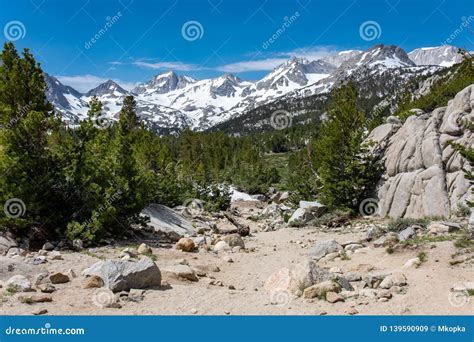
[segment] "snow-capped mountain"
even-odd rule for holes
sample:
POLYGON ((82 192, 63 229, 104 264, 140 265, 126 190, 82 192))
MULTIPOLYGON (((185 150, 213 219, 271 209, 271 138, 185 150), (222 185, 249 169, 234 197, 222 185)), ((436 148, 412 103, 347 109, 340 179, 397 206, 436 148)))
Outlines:
POLYGON ((409 58, 417 65, 435 65, 444 67, 448 67, 453 65, 462 61, 463 57, 458 51, 458 48, 448 45, 443 45, 445 46, 419 48, 412 51, 408 54, 409 58))
POLYGON ((322 58, 322 61, 324 61, 336 67, 338 67, 343 63, 360 54, 364 52, 360 50, 348 50, 346 51, 342 51, 322 58))
MULTIPOLYGON (((329 93, 333 87, 351 78, 359 85, 361 92, 367 96, 383 97, 406 84, 409 80, 418 75, 430 74, 446 65, 441 62, 441 66, 431 65, 416 66, 421 61, 433 61, 415 50, 410 57, 401 47, 393 46, 377 45, 365 51, 352 50, 340 52, 316 61, 299 58, 292 58, 278 66, 263 78, 254 82, 244 81, 231 74, 225 74, 216 78, 199 80, 183 75, 178 75, 171 71, 154 76, 150 81, 138 85, 131 91, 127 91, 115 82, 110 80, 96 87, 85 94, 81 94, 70 87, 63 85, 54 77, 46 75, 48 86, 47 97, 64 116, 66 122, 76 124, 87 116, 88 103, 95 95, 103 102, 105 114, 112 120, 117 120, 124 97, 128 95, 134 95, 137 105, 137 113, 148 126, 161 132, 178 130, 188 127, 198 130, 207 129, 250 112, 259 107, 284 99, 300 99, 310 96, 329 93), (416 64, 412 59, 418 60, 416 64)), ((448 60, 452 60, 450 53, 443 54, 448 60)), ((440 56, 430 50, 432 56, 440 56)))

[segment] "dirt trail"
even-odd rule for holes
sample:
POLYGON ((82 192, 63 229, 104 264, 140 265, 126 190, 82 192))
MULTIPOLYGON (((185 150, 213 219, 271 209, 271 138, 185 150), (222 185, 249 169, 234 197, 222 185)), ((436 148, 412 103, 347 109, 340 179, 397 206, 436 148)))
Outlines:
MULTIPOLYGON (((352 254, 349 260, 338 260, 318 263, 325 268, 340 267, 344 273, 362 264, 368 264, 383 270, 401 270, 407 279, 406 293, 396 293, 389 301, 381 302, 374 300, 365 303, 354 299, 333 304, 317 299, 292 298, 281 305, 272 305, 270 296, 263 288, 263 284, 272 273, 284 267, 289 267, 307 258, 309 248, 317 241, 333 239, 339 242, 362 239, 367 234, 364 230, 341 233, 327 233, 319 231, 316 227, 288 228, 267 232, 257 231, 257 223, 250 221, 253 234, 245 238, 246 250, 229 254, 234 262, 224 261, 220 255, 202 249, 192 254, 168 248, 153 248, 157 264, 160 268, 186 260, 192 268, 205 269, 206 276, 200 277, 198 282, 180 281, 165 275, 162 280, 170 285, 164 288, 147 289, 141 302, 121 302, 122 309, 99 308, 95 303, 98 289, 83 289, 81 271, 98 261, 98 257, 118 258, 121 248, 106 247, 95 249, 92 253, 62 252, 63 260, 52 260, 44 265, 23 268, 19 265, 18 270, 22 269, 23 274, 31 278, 43 268, 67 273, 71 268, 77 276, 68 283, 56 285, 52 303, 22 304, 18 299, 19 294, 7 294, 4 286, 1 290, 3 303, 0 308, 0 315, 30 314, 34 309, 43 308, 53 315, 186 315, 190 314, 207 315, 293 315, 346 314, 355 308, 359 314, 380 315, 465 315, 474 313, 474 297, 467 298, 467 302, 458 307, 450 304, 450 289, 456 284, 474 281, 474 271, 471 264, 449 265, 456 248, 451 241, 430 243, 413 250, 403 250, 389 255, 384 248, 374 248, 371 243, 361 252, 352 254), (418 268, 402 268, 406 261, 415 257, 422 250, 426 252, 426 261, 418 268), (222 286, 211 284, 222 282, 222 286), (217 273, 216 266, 221 270, 217 273)), ((22 263, 17 259, 1 257, 1 280, 4 281, 14 274, 6 270, 8 264, 22 263)))

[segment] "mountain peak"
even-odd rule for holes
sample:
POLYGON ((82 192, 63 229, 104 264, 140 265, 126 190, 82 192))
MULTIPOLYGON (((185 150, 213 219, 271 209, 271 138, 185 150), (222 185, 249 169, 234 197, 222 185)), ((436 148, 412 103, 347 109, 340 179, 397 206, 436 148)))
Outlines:
POLYGON ((444 46, 430 47, 425 47, 416 49, 408 53, 409 58, 417 65, 436 65, 446 67, 448 67, 461 62, 463 58, 462 54, 458 53, 458 48, 450 45, 442 45, 444 46))
POLYGON ((114 97, 119 97, 127 94, 129 93, 114 81, 110 79, 105 82, 94 88, 88 92, 86 94, 87 97, 92 96, 96 96, 100 97, 106 95, 114 97))
POLYGON ((139 85, 132 90, 133 93, 138 94, 151 93, 162 94, 186 87, 189 84, 195 83, 197 81, 190 76, 177 75, 174 71, 170 70, 169 71, 156 75, 149 81, 145 83, 139 85))

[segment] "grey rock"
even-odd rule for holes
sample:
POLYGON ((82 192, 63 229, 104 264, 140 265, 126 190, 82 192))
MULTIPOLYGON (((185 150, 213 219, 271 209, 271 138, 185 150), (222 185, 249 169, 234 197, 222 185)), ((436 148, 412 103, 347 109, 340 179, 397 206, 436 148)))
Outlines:
POLYGON ((88 276, 96 275, 103 279, 104 283, 104 286, 115 292, 125 291, 134 288, 141 289, 161 285, 161 274, 160 270, 154 262, 149 257, 144 257, 138 261, 122 261, 108 260, 99 262, 93 265, 89 268, 83 271, 83 275, 88 276))
POLYGON ((162 234, 171 239, 176 241, 185 236, 195 236, 196 232, 191 223, 184 216, 173 210, 163 205, 157 204, 151 204, 142 211, 141 215, 151 218, 148 225, 154 229, 155 233, 162 234))
POLYGON ((245 244, 243 240, 239 234, 235 233, 236 234, 230 234, 225 236, 220 239, 221 241, 225 241, 230 247, 234 247, 238 246, 242 248, 243 249, 245 249, 245 244))
POLYGON ((371 225, 368 229, 366 237, 367 240, 370 241, 374 239, 376 239, 380 237, 384 234, 384 229, 383 231, 380 227, 373 225, 371 225))
POLYGON ((319 217, 320 216, 324 213, 326 212, 327 208, 326 206, 316 201, 300 201, 299 204, 299 208, 305 209, 307 211, 312 213, 315 217, 319 217))
POLYGON ((310 249, 309 254, 310 258, 314 260, 319 260, 325 256, 330 253, 339 252, 343 250, 342 246, 334 240, 325 240, 327 241, 322 241, 318 242, 310 249))
POLYGON ((294 227, 301 226, 308 222, 311 218, 311 215, 305 210, 307 209, 299 208, 292 214, 288 221, 288 225, 294 227))
POLYGON ((31 283, 25 276, 21 275, 15 275, 7 280, 5 286, 6 284, 6 288, 10 288, 20 292, 28 292, 33 291, 31 285, 31 283))
POLYGON ((398 236, 399 241, 404 241, 410 238, 416 234, 416 232, 414 228, 413 227, 409 227, 407 228, 406 228, 399 233, 398 236))
POLYGON ((0 235, 0 255, 2 255, 6 254, 9 249, 13 247, 17 247, 18 246, 15 240, 11 237, 4 234, 5 235, 0 235))
POLYGON ((50 242, 46 242, 43 246, 42 249, 47 251, 51 251, 54 250, 55 246, 51 243, 50 242))
POLYGON ((448 227, 448 232, 452 232, 459 231, 461 229, 461 225, 458 223, 446 221, 441 221, 440 223, 448 227))
POLYGON ((172 265, 163 268, 163 273, 172 277, 179 279, 184 279, 192 281, 198 281, 198 279, 195 272, 187 265, 172 265))

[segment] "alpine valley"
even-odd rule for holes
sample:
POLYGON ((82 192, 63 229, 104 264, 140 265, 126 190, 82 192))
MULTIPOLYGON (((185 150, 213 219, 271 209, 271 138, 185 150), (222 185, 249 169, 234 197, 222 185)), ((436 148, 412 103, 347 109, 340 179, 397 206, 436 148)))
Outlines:
POLYGON ((271 114, 277 110, 284 110, 291 114, 293 123, 299 123, 314 119, 324 113, 325 104, 331 89, 351 78, 356 83, 360 97, 368 100, 372 108, 386 107, 391 108, 409 83, 425 81, 442 70, 461 61, 462 56, 456 47, 447 46, 420 48, 408 53, 399 47, 391 45, 376 45, 365 51, 354 50, 342 51, 318 60, 310 60, 294 57, 277 67, 259 81, 245 81, 231 74, 225 74, 217 78, 199 80, 170 71, 160 74, 128 91, 115 82, 110 80, 85 93, 81 93, 69 86, 62 84, 55 76, 44 74, 48 87, 47 98, 62 115, 65 122, 70 125, 75 125, 87 117, 88 103, 94 95, 104 104, 104 119, 116 122, 125 95, 134 95, 137 105, 137 114, 147 127, 161 134, 177 132, 187 128, 200 131, 220 129, 229 133, 239 133, 243 131, 262 130, 270 128, 271 114))

